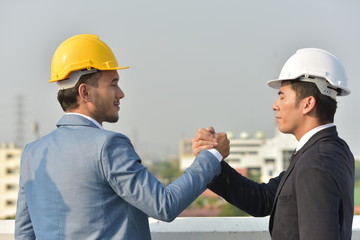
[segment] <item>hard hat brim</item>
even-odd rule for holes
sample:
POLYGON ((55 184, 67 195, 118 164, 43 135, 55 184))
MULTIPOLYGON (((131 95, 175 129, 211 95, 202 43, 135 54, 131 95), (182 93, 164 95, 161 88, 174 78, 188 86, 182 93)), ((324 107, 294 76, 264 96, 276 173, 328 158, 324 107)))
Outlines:
POLYGON ((289 80, 294 80, 292 79, 280 79, 282 80, 277 79, 275 80, 271 80, 267 82, 267 85, 272 88, 276 89, 280 89, 282 81, 289 80))

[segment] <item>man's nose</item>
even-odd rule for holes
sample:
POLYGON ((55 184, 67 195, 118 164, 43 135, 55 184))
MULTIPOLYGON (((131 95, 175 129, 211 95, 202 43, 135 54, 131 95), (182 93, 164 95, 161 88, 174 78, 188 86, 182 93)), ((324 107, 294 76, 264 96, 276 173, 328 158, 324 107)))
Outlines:
POLYGON ((273 103, 272 108, 272 110, 275 111, 279 110, 278 109, 278 107, 277 100, 273 103))
POLYGON ((125 97, 125 95, 121 88, 119 86, 119 90, 116 96, 118 99, 121 99, 125 97))

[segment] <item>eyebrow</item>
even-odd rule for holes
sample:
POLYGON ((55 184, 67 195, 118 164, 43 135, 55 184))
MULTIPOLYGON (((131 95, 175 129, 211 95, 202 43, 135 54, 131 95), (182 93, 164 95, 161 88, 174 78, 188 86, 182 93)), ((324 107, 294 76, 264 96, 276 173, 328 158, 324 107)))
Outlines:
POLYGON ((280 91, 279 90, 278 95, 284 94, 284 92, 280 91))

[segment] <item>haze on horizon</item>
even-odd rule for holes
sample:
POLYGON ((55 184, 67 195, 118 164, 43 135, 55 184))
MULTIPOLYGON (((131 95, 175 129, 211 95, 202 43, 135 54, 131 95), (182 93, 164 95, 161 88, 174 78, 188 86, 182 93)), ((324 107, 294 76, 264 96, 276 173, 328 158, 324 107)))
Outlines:
POLYGON ((36 138, 31 132, 31 123, 39 122, 41 137, 54 129, 56 123, 63 113, 56 99, 57 86, 49 83, 51 58, 57 46, 71 36, 85 33, 96 34, 111 47, 121 65, 131 66, 126 70, 120 70, 120 85, 126 96, 121 103, 120 120, 115 124, 105 124, 105 128, 123 133, 130 137, 142 158, 174 156, 178 154, 179 140, 192 138, 199 127, 214 126, 217 131, 231 131, 237 136, 245 130, 253 135, 258 131, 263 131, 267 137, 272 137, 276 128, 271 106, 278 93, 266 85, 267 81, 278 77, 283 64, 298 49, 308 47, 322 48, 336 55, 343 63, 347 71, 351 95, 338 98, 338 108, 335 120, 340 136, 347 141, 355 155, 360 155, 360 115, 358 107, 360 100, 359 60, 360 50, 360 33, 358 29, 360 2, 353 0, 343 1, 329 0, 309 1, 288 1, 284 0, 264 1, 221 1, 209 0, 189 1, 144 0, 124 1, 66 0, 62 1, 36 0, 2 0, 0 4, 0 63, 2 74, 0 93, 1 97, 0 106, 3 112, 0 122, 0 142, 14 142, 21 124, 25 143, 36 138), (23 98, 23 112, 19 114, 19 95, 23 98))

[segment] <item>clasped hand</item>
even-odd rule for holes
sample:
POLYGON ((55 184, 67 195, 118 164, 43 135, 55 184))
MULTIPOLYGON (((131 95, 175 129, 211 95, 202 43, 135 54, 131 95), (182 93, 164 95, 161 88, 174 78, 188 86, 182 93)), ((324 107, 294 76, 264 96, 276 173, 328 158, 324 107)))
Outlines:
POLYGON ((196 135, 192 140, 192 151, 195 156, 197 156, 201 150, 209 149, 214 148, 222 155, 224 160, 229 155, 230 151, 230 142, 227 137, 227 134, 223 132, 217 133, 215 133, 215 131, 213 127, 209 127, 205 129, 201 128, 199 129, 196 135))

